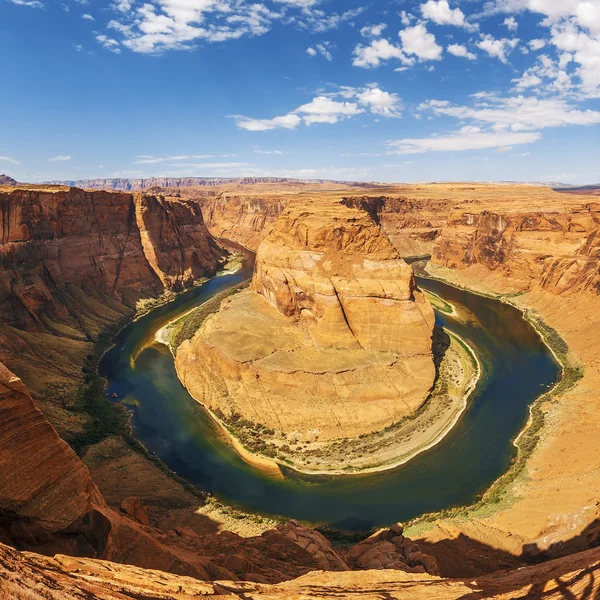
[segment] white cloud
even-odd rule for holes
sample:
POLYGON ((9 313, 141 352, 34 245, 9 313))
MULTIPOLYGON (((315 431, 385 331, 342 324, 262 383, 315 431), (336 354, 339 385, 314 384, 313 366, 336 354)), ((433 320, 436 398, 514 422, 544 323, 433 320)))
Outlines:
POLYGON ((373 25, 365 26, 360 30, 361 36, 369 38, 380 38, 383 32, 387 28, 387 24, 383 23, 373 25))
POLYGON ((439 25, 451 25, 459 27, 464 27, 471 30, 475 30, 479 27, 470 24, 466 21, 464 13, 458 7, 451 10, 448 0, 429 0, 424 4, 420 5, 421 12, 424 18, 430 20, 439 25))
POLYGON ((86 13, 87 14, 83 14, 82 17, 83 19, 88 20, 95 21, 94 17, 90 14, 86 13))
POLYGON ((379 67, 381 63, 393 59, 397 59, 407 66, 414 64, 414 59, 407 57, 404 53, 401 48, 392 44, 386 39, 373 40, 369 46, 357 45, 353 52, 354 57, 352 65, 364 68, 372 68, 379 67))
POLYGON ((136 157, 135 164, 156 164, 168 162, 193 159, 196 160, 200 160, 210 158, 228 158, 238 156, 235 154, 225 154, 215 155, 211 154, 195 155, 184 154, 182 155, 176 155, 160 157, 149 155, 140 155, 136 157))
POLYGON ((376 87, 365 89, 357 94, 357 98, 360 104, 367 106, 373 114, 389 117, 399 117, 401 109, 399 97, 396 94, 388 93, 376 87))
POLYGON ((511 16, 506 18, 503 23, 511 33, 518 29, 518 23, 515 18, 511 16))
POLYGON ((535 51, 539 50, 545 46, 546 46, 547 41, 543 39, 533 39, 528 42, 528 44, 531 49, 531 50, 535 51))
POLYGON ((420 23, 412 27, 408 27, 398 33, 402 42, 402 50, 407 54, 416 56, 420 61, 431 60, 437 60, 441 59, 443 48, 436 43, 435 36, 427 31, 424 24, 420 23))
POLYGON ((315 57, 320 54, 328 61, 332 61, 333 59, 330 49, 332 46, 330 42, 322 42, 316 45, 316 49, 312 47, 307 48, 306 52, 311 56, 315 57))
POLYGON ((71 156, 67 155, 58 155, 56 156, 48 159, 49 161, 54 162, 58 162, 69 161, 71 160, 71 156))
POLYGON ((447 47, 447 51, 454 56, 466 58, 470 60, 476 60, 477 56, 473 53, 469 52, 464 45, 456 44, 452 44, 447 47))
POLYGON ((543 80, 535 74, 525 72, 521 78, 512 79, 511 82, 516 83, 514 90, 521 91, 533 87, 538 86, 543 80))
POLYGON ((301 124, 302 119, 297 115, 291 113, 289 114, 271 119, 254 119, 242 116, 234 116, 237 122, 237 126, 248 131, 263 131, 281 128, 290 129, 295 129, 301 124))
POLYGON ((426 138, 409 138, 388 142, 388 147, 392 153, 401 155, 421 153, 433 151, 453 151, 476 150, 532 143, 540 139, 542 134, 535 132, 498 132, 482 131, 476 127, 466 127, 444 136, 434 136, 426 138))
POLYGON ((498 58, 501 62, 506 63, 508 62, 508 55, 517 45, 519 41, 519 38, 507 39, 509 38, 495 39, 491 34, 482 34, 481 39, 476 45, 490 56, 498 58))
POLYGON ((282 151, 278 150, 267 150, 255 149, 254 152, 258 154, 265 155, 281 155, 286 154, 282 151))
POLYGON ((340 120, 359 114, 362 111, 356 103, 348 102, 337 102, 325 96, 318 96, 308 103, 297 108, 294 113, 303 115, 304 122, 308 125, 315 123, 336 123, 340 120))
POLYGON ((119 42, 114 39, 110 38, 103 34, 96 35, 96 40, 106 49, 114 53, 119 54, 122 52, 119 46, 119 42))
POLYGON ((504 153, 512 150, 513 148, 513 146, 501 146, 495 149, 496 153, 504 153))
MULTIPOLYGON (((490 14, 501 12, 514 13, 527 10, 533 13, 544 15, 545 19, 539 24, 550 28, 550 42, 560 51, 572 54, 573 60, 578 66, 574 75, 580 79, 579 88, 582 96, 600 97, 600 3, 596 0, 495 0, 488 3, 485 13, 490 14)), ((531 40, 537 44, 541 40, 531 40)))
POLYGON ((44 6, 43 3, 37 0, 9 0, 9 2, 16 5, 29 7, 36 8, 41 8, 44 6))
POLYGON ((308 126, 317 123, 324 123, 333 124, 367 112, 373 115, 390 118, 401 117, 401 111, 400 98, 396 95, 382 90, 374 84, 363 88, 341 87, 336 91, 327 95, 321 95, 314 98, 309 102, 300 106, 286 115, 272 119, 255 119, 243 116, 234 116, 238 127, 252 131, 263 131, 281 128, 295 129, 302 123, 308 126))
MULTIPOLYGON (((221 42, 247 36, 262 35, 270 30, 272 22, 283 17, 284 13, 271 10, 263 4, 246 2, 245 0, 157 0, 156 4, 144 3, 137 5, 127 0, 121 0, 111 6, 120 13, 119 19, 109 22, 109 28, 119 32, 123 37, 121 44, 132 51, 143 53, 158 53, 167 50, 191 49, 196 41, 221 42)), ((294 2, 294 6, 303 6, 294 2)))
POLYGON ((296 24, 299 28, 308 30, 317 33, 323 33, 338 28, 343 22, 350 22, 356 17, 366 10, 363 6, 358 8, 349 10, 343 13, 333 13, 327 14, 325 11, 313 8, 311 9, 303 9, 298 17, 292 17, 288 22, 296 24))
POLYGON ((2 161, 9 162, 9 163, 17 165, 21 163, 17 160, 11 157, 7 156, 0 156, 0 161, 2 161))
POLYGON ((444 101, 429 101, 420 106, 421 110, 428 109, 437 115, 451 116, 462 121, 469 120, 479 124, 485 124, 491 126, 495 131, 510 130, 515 132, 570 125, 592 125, 600 123, 600 111, 586 110, 580 110, 559 98, 539 98, 521 96, 502 98, 487 96, 482 99, 478 99, 474 106, 456 106, 444 101))

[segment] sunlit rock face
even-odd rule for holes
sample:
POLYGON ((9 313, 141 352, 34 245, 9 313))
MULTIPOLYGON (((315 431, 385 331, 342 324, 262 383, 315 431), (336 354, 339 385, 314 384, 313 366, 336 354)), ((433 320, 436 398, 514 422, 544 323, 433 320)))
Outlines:
POLYGON ((416 411, 426 398, 436 375, 430 349, 434 318, 432 307, 416 287, 411 269, 398 255, 385 234, 366 212, 346 207, 337 201, 320 200, 287 209, 259 248, 252 288, 224 302, 219 312, 207 319, 193 339, 179 347, 176 363, 181 380, 199 402, 226 415, 236 414, 298 440, 348 438, 381 429, 416 411))
POLYGON ((325 204, 321 201, 304 207, 297 206, 286 211, 278 221, 274 230, 259 247, 252 287, 283 315, 306 320, 312 338, 317 345, 324 347, 381 350, 402 354, 428 353, 431 348, 431 327, 434 315, 429 304, 416 289, 412 269, 399 256, 387 237, 366 212, 344 207, 337 203, 325 204))

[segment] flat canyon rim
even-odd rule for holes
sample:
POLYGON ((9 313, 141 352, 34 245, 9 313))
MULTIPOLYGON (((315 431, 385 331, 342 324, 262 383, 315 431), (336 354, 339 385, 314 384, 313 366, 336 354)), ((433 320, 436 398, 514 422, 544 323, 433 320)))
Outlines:
POLYGON ((284 469, 285 478, 277 480, 245 463, 227 443, 212 420, 181 385, 175 372, 172 355, 164 345, 148 343, 163 324, 217 294, 248 279, 252 270, 252 261, 248 259, 240 271, 212 279, 201 286, 180 295, 174 302, 158 308, 124 329, 102 363, 102 374, 109 379, 109 391, 134 407, 133 435, 170 468, 199 488, 248 512, 297 518, 347 529, 367 529, 474 501, 508 468, 517 451, 511 442, 527 422, 529 405, 557 380, 559 368, 548 348, 518 310, 497 300, 482 297, 437 281, 418 279, 419 284, 458 308, 462 319, 436 311, 437 323, 468 341, 481 360, 483 375, 476 387, 468 409, 450 433, 436 446, 422 453, 403 466, 380 473, 339 477, 307 476, 284 469), (146 347, 138 354, 140 344, 146 347))

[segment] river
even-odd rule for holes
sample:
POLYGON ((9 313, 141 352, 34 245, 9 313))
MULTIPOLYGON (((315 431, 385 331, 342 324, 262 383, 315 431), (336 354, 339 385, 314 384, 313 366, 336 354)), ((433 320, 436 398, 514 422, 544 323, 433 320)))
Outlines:
POLYGON ((457 307, 460 319, 436 312, 437 323, 461 336, 475 349, 482 364, 483 373, 467 410, 453 430, 435 447, 419 455, 405 465, 382 473, 336 477, 310 477, 286 471, 284 479, 273 479, 249 466, 232 450, 210 418, 190 396, 177 379, 173 358, 166 346, 153 342, 155 332, 169 321, 220 292, 249 278, 252 272, 254 257, 250 255, 237 273, 214 277, 206 283, 181 294, 172 302, 158 308, 127 326, 116 338, 115 346, 104 356, 100 373, 108 379, 108 393, 114 393, 134 410, 132 422, 134 436, 170 468, 202 490, 246 511, 295 518, 346 529, 364 530, 406 520, 427 512, 470 503, 479 497, 508 467, 516 452, 512 442, 527 420, 528 406, 558 379, 560 370, 548 348, 518 310, 497 300, 482 297, 437 281, 418 278, 419 287, 432 291, 457 307))

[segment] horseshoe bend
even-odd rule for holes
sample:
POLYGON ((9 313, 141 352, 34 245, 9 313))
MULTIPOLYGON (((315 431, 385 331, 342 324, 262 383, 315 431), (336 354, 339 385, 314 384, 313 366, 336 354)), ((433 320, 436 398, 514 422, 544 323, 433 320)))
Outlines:
POLYGON ((216 192, 195 186, 131 193, 9 183, 0 188, 2 207, 0 491, 1 590, 8 597, 178 598, 234 594, 255 597, 373 597, 374 586, 394 597, 460 598, 475 586, 481 597, 516 597, 542 588, 546 597, 582 597, 595 586, 598 500, 596 392, 597 257, 594 248, 599 210, 591 196, 555 192, 541 187, 464 184, 366 187, 347 184, 224 183, 216 192), (433 462, 443 464, 448 477, 436 474, 442 511, 428 514, 429 492, 410 489, 434 474, 433 462), (382 512, 375 532, 328 518, 340 514, 382 512), (322 519, 292 520, 293 512, 303 516, 313 501, 323 506, 322 519), (274 500, 258 510, 253 499, 261 485, 274 500), (450 480, 464 472, 463 495, 452 496, 450 480), (461 448, 484 469, 476 472, 458 452, 461 448), (220 493, 219 477, 229 477, 232 491, 220 493), (415 516, 398 524, 405 502, 415 516), (344 508, 344 496, 357 498, 352 508, 344 508), (469 493, 468 473, 479 476, 469 493))

